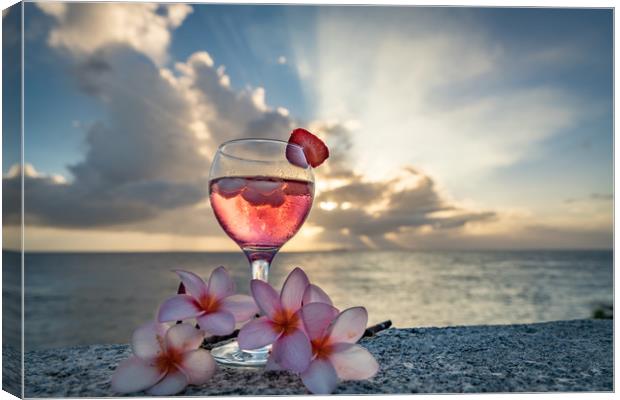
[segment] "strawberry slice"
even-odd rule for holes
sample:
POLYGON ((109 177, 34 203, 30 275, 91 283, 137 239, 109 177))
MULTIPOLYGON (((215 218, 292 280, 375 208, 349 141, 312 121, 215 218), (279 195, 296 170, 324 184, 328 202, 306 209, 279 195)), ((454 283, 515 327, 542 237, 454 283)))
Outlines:
POLYGON ((289 181, 286 185, 283 190, 285 194, 292 196, 309 196, 312 192, 312 188, 311 184, 304 182, 297 182, 289 181))
POLYGON ((232 178, 223 178, 217 181, 216 186, 215 192, 228 199, 232 198, 236 196, 244 189, 245 183, 244 179, 232 178))
POLYGON ((293 130, 288 142, 290 144, 295 144, 302 147, 304 157, 299 153, 299 149, 295 146, 287 146, 286 155, 287 159, 293 164, 305 168, 308 163, 314 168, 322 164, 329 156, 329 150, 323 141, 305 129, 299 128, 293 130))
POLYGON ((261 193, 260 191, 249 188, 242 192, 242 196, 246 201, 252 205, 257 206, 264 206, 268 205, 274 208, 280 207, 285 202, 285 198, 284 193, 280 190, 273 191, 272 193, 268 194, 261 193))
POLYGON ((253 181, 248 184, 246 189, 243 191, 242 196, 246 201, 255 206, 262 206, 269 205, 272 207, 276 208, 282 205, 285 201, 285 197, 282 188, 282 183, 273 181, 253 181))

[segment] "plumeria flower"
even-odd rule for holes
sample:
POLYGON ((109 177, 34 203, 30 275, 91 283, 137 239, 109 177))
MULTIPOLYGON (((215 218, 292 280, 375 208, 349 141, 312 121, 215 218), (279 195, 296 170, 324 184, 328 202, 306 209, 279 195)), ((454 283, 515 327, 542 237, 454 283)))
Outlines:
POLYGON ((134 354, 118 366, 111 380, 112 389, 119 393, 128 393, 146 390, 149 395, 171 395, 181 392, 189 384, 199 385, 205 383, 215 373, 216 365, 210 353, 206 350, 199 348, 204 338, 204 332, 186 323, 178 324, 169 328, 167 325, 152 322, 142 326, 135 331, 132 338, 132 349, 134 354))
POLYGON ((207 285, 198 275, 191 272, 182 270, 174 270, 181 279, 186 289, 187 294, 178 294, 166 300, 159 309, 158 318, 159 322, 165 322, 183 320, 191 318, 196 318, 200 328, 213 335, 227 335, 234 331, 236 323, 247 321, 259 311, 252 297, 246 295, 234 294, 234 283, 225 268, 221 266, 212 272, 207 285))
POLYGON ((263 315, 259 318, 249 322, 241 328, 238 337, 238 342, 241 349, 246 350, 256 349, 273 343, 270 358, 270 362, 288 370, 299 372, 306 370, 310 362, 312 351, 310 341, 305 332, 299 312, 301 308, 304 295, 309 284, 306 274, 299 268, 295 268, 288 276, 282 288, 280 295, 266 282, 259 280, 251 280, 251 290, 254 298, 263 315))
MULTIPOLYGON (((302 300, 302 305, 318 302, 324 303, 332 305, 332 302, 328 295, 319 287, 313 284, 309 284, 304 292, 302 300)), ((280 371, 285 369, 276 362, 277 352, 274 356, 273 350, 272 353, 268 359, 266 364, 265 369, 269 371, 280 371)))
POLYGON ((337 387, 339 380, 360 380, 367 379, 375 375, 378 370, 378 364, 374 357, 365 349, 356 343, 362 336, 365 330, 368 318, 366 309, 362 307, 355 307, 347 309, 339 314, 338 310, 328 304, 318 302, 305 305, 300 312, 307 333, 311 341, 312 349, 312 360, 307 369, 301 373, 301 377, 304 384, 312 393, 321 394, 329 394, 337 387))
MULTIPOLYGON (((328 295, 319 287, 313 284, 309 284, 306 288, 303 295, 302 300, 302 306, 308 304, 316 302, 320 302, 332 305, 332 302, 328 295)), ((272 351, 270 356, 267 361, 265 369, 269 371, 280 371, 285 369, 277 363, 276 359, 278 355, 272 351)))

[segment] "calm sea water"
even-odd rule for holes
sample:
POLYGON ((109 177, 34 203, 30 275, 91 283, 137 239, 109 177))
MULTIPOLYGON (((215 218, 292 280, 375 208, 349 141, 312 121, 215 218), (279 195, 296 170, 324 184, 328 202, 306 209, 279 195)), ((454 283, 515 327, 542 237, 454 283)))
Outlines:
MULTIPOLYGON (((611 303, 613 299, 613 252, 607 251, 452 252, 388 252, 282 253, 276 257, 269 280, 279 287, 287 274, 294 266, 303 266, 312 281, 326 290, 340 309, 361 304, 368 308, 370 323, 391 319, 396 327, 521 323, 566 319, 589 318, 596 303, 611 303)), ((187 268, 205 277, 218 265, 225 265, 232 274, 240 291, 248 291, 249 269, 241 253, 142 253, 104 254, 39 254, 26 254, 25 338, 27 350, 96 343, 127 343, 133 329, 153 317, 160 302, 176 291, 178 281, 171 268, 187 268)))

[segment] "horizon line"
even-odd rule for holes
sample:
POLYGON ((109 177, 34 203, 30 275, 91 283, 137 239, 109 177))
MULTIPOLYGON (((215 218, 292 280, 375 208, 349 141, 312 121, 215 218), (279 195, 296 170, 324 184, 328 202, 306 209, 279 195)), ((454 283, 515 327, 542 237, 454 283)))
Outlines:
MULTIPOLYGON (((460 249, 456 248, 436 249, 344 249, 293 251, 283 251, 278 254, 296 254, 319 253, 367 252, 532 252, 536 251, 540 252, 544 251, 555 252, 572 251, 576 252, 597 251, 614 251, 614 247, 608 248, 598 248, 594 247, 592 248, 493 248, 474 248, 460 249)), ((239 254, 243 255, 243 251, 224 250, 220 251, 206 250, 28 250, 24 250, 23 254, 131 254, 186 253, 209 254, 239 254)), ((3 248, 2 252, 21 253, 20 250, 3 248)))

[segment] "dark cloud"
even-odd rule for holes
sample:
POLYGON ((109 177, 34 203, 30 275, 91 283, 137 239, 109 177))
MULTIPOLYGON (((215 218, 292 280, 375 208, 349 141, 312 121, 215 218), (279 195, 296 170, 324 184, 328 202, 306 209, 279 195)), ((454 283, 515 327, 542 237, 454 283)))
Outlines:
POLYGON ((78 64, 76 78, 86 91, 100 99, 107 113, 106 119, 92 125, 86 135, 86 153, 83 161, 68 167, 74 178, 69 184, 60 184, 45 176, 32 175, 25 178, 26 219, 40 225, 71 227, 88 227, 107 226, 152 218, 163 210, 194 204, 206 196, 209 160, 197 150, 200 144, 187 126, 191 104, 167 81, 161 78, 158 70, 150 60, 127 48, 117 46, 103 49, 78 64))
POLYGON ((471 222, 491 220, 497 216, 492 212, 472 212, 447 203, 436 190, 434 182, 431 178, 418 172, 412 168, 403 168, 404 176, 379 182, 368 182, 357 176, 347 185, 321 193, 317 199, 315 209, 310 216, 309 223, 323 227, 333 241, 334 232, 338 232, 340 242, 348 242, 356 247, 362 244, 366 247, 374 247, 381 248, 403 246, 387 238, 388 234, 398 234, 404 230, 426 227, 435 231, 447 230, 460 228, 471 222), (417 178, 414 186, 398 187, 411 176, 417 178), (321 208, 322 201, 337 204, 333 209, 321 208), (350 237, 359 238, 351 242, 350 237), (379 209, 374 209, 373 205, 377 205, 379 209))
POLYGON ((76 79, 78 85, 81 90, 86 93, 94 96, 99 95, 99 87, 101 86, 100 79, 105 73, 111 72, 112 67, 104 58, 100 52, 99 52, 87 58, 86 62, 81 62, 74 66, 73 74, 76 79))
POLYGON ((606 201, 613 200, 613 194, 606 194, 596 193, 592 193, 590 196, 591 199, 597 200, 601 200, 606 201))
POLYGON ((186 182, 205 177, 208 172, 209 160, 197 150, 201 143, 189 129, 188 124, 192 117, 190 113, 192 104, 167 81, 161 77, 158 69, 147 60, 128 50, 112 49, 105 54, 106 62, 113 66, 102 71, 98 67, 86 69, 94 74, 85 78, 94 86, 107 112, 107 119, 91 127, 86 138, 87 151, 84 161, 69 168, 78 183, 87 186, 97 185, 112 186, 134 182, 157 181, 186 182))
POLYGON ((579 202, 584 202, 589 200, 602 201, 612 201, 613 199, 613 194, 591 193, 588 197, 580 198, 569 198, 564 201, 565 203, 569 204, 579 202))
MULTIPOLYGON (((24 195, 25 223, 33 225, 74 228, 91 227, 107 227, 141 221, 158 216, 161 212, 190 204, 194 204, 205 195, 197 190, 195 186, 182 183, 168 182, 149 182, 124 184, 111 187, 99 186, 86 187, 75 183, 70 184, 59 182, 55 177, 30 173, 26 171, 24 178, 24 195)), ((6 223, 12 225, 19 224, 19 202, 10 199, 18 199, 21 186, 21 179, 19 174, 3 178, 3 188, 7 201, 7 207, 3 207, 3 217, 6 223)))
POLYGON ((363 205, 373 203, 381 199, 385 191, 389 187, 389 182, 364 182, 361 177, 355 176, 349 184, 322 193, 318 201, 326 201, 342 203, 343 202, 348 202, 363 205))
POLYGON ((354 160, 351 159, 351 151, 353 147, 353 137, 354 130, 348 127, 343 123, 335 122, 328 123, 322 122, 317 122, 311 125, 312 131, 323 138, 326 142, 330 151, 329 161, 321 166, 320 176, 327 178, 353 178, 355 174, 351 170, 354 160))
MULTIPOLYGON (((85 137, 86 152, 82 161, 68 167, 73 177, 69 183, 60 183, 48 176, 34 172, 25 176, 26 219, 29 223, 45 226, 84 228, 89 227, 110 227, 150 220, 171 209, 180 209, 206 201, 210 161, 208 155, 212 154, 213 146, 209 147, 209 139, 216 142, 231 138, 231 131, 242 137, 248 130, 259 131, 258 135, 267 136, 279 128, 283 136, 291 121, 282 115, 267 109, 261 110, 249 93, 238 95, 221 82, 222 76, 214 67, 196 57, 190 60, 174 79, 166 79, 152 61, 128 47, 115 45, 101 48, 89 57, 81 58, 73 70, 78 85, 87 93, 99 99, 106 112, 106 118, 91 125, 85 137), (203 123, 210 136, 199 138, 191 125, 197 121, 203 123), (205 82, 215 77, 220 79, 208 86, 205 82), (197 120, 195 111, 206 111, 197 120)), ((18 176, 4 178, 8 195, 19 190, 18 176)), ((6 221, 18 221, 16 210, 7 210, 6 221)))

